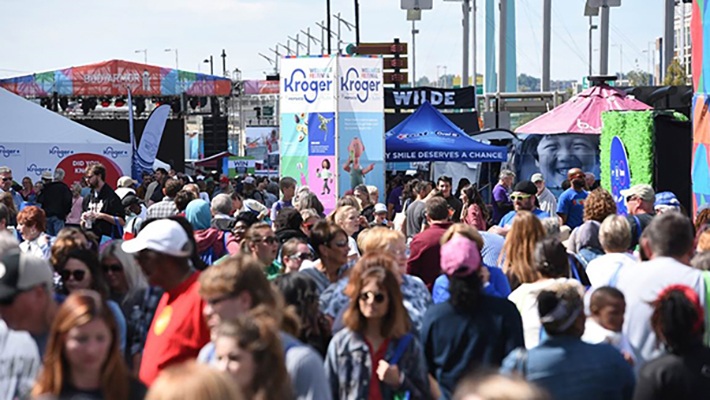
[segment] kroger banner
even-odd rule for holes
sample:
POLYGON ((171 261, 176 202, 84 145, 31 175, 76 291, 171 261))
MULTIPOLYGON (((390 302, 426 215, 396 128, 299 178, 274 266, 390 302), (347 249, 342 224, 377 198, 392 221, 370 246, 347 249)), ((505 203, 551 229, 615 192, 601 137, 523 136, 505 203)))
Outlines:
POLYGON ((0 165, 10 167, 13 171, 13 176, 18 183, 25 175, 34 182, 39 181, 42 173, 46 171, 53 172, 57 168, 63 168, 66 174, 64 182, 70 185, 83 179, 85 168, 93 163, 101 163, 106 167, 107 171, 106 181, 111 187, 115 187, 117 180, 120 176, 129 174, 131 165, 131 146, 127 143, 118 143, 113 145, 101 144, 6 144, 0 145, 0 165))
POLYGON ((309 186, 323 204, 326 211, 334 209, 337 194, 336 183, 337 170, 335 161, 336 151, 335 141, 336 135, 335 127, 337 58, 323 57, 304 57, 300 58, 284 58, 281 65, 280 98, 280 143, 278 147, 280 154, 280 175, 294 178, 300 186, 309 186))
MULTIPOLYGON (((338 68, 338 104, 337 109, 338 153, 339 193, 340 197, 359 184, 376 185, 383 195, 385 186, 385 144, 383 69, 382 59, 370 57, 344 57, 339 59, 338 68)), ((379 202, 385 202, 380 197, 379 202)))

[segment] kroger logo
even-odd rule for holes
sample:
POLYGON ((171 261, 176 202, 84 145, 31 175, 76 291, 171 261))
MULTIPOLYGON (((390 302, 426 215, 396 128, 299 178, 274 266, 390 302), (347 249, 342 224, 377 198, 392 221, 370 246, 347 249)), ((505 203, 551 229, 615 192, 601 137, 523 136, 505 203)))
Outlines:
POLYGON ((67 150, 69 149, 64 150, 60 148, 58 146, 54 146, 48 150, 50 155, 56 155, 59 159, 63 158, 68 155, 73 154, 74 154, 74 150, 67 150))
POLYGON ((314 80, 319 78, 324 79, 328 79, 328 74, 320 72, 312 73, 309 80, 309 77, 303 69, 298 68, 292 72, 290 78, 284 78, 284 92, 291 92, 295 94, 303 93, 303 97, 306 102, 311 103, 316 101, 320 93, 326 91, 326 92, 331 90, 332 81, 328 80, 314 80))
POLYGON ((20 156, 20 150, 18 149, 14 149, 3 146, 5 145, 0 145, 0 154, 7 158, 13 156, 20 156))
POLYGON ((128 151, 124 150, 119 150, 112 148, 114 147, 109 146, 103 150, 103 155, 109 156, 114 159, 118 158, 119 157, 126 156, 128 155, 128 151))
POLYGON ((47 171, 51 171, 51 168, 45 168, 39 167, 35 164, 33 163, 27 167, 27 172, 29 173, 33 173, 37 176, 40 176, 43 172, 47 171))
POLYGON ((361 79, 360 74, 356 68, 351 67, 340 80, 340 90, 346 92, 355 93, 358 100, 362 103, 364 103, 368 100, 370 92, 373 92, 379 90, 380 81, 375 79, 365 79, 365 75, 361 79))

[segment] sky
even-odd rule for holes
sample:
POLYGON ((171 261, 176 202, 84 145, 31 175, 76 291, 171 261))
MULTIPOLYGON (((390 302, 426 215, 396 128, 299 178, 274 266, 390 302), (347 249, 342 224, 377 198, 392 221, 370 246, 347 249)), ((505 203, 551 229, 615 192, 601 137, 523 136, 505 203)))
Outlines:
MULTIPOLYGON (((241 70, 245 79, 261 79, 274 68, 259 53, 273 57, 269 49, 310 27, 312 35, 320 38, 320 29, 315 25, 326 18, 326 0, 128 0, 116 1, 0 0, 0 78, 22 75, 116 59, 144 62, 144 53, 135 51, 147 49, 147 63, 175 68, 175 54, 164 49, 177 49, 179 69, 209 73, 209 65, 201 62, 213 54, 215 74, 222 72, 221 51, 226 50, 228 71, 241 70)), ((616 73, 622 64, 625 72, 637 66, 646 71, 649 67, 648 49, 652 41, 663 34, 663 0, 622 0, 622 6, 611 10, 609 70, 616 73)), ((422 20, 417 23, 416 52, 417 77, 425 75, 434 80, 439 73, 460 74, 462 69, 462 14, 460 2, 435 0, 433 10, 422 11, 422 20)), ((584 0, 553 0, 553 20, 551 76, 553 80, 578 80, 588 74, 588 19, 583 16, 584 0)), ((360 0, 360 42, 388 42, 397 36, 402 41, 411 42, 411 22, 406 21, 406 12, 400 9, 400 0, 360 0)), ((540 77, 542 69, 542 0, 516 0, 517 72, 540 77)), ((484 42, 485 0, 477 0, 478 16, 478 64, 480 73, 485 55, 484 42)), ((332 15, 340 13, 344 20, 354 23, 354 0, 331 0, 332 15)), ((342 25, 342 41, 353 43, 355 34, 342 25)), ((599 35, 596 30, 593 47, 598 47, 599 35)), ((598 70, 597 51, 593 69, 598 70)), ((337 21, 333 18, 333 30, 337 30, 337 21)), ((313 43, 311 51, 321 48, 313 43)))

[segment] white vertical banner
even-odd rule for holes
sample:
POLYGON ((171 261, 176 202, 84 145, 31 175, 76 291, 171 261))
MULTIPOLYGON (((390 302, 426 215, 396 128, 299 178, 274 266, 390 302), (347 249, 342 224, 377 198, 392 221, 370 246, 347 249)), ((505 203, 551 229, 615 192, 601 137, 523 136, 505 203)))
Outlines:
POLYGON ((319 198, 327 212, 333 209, 337 198, 336 133, 335 124, 337 72, 337 58, 325 57, 289 57, 281 60, 280 80, 280 142, 279 146, 280 158, 280 177, 294 177, 300 186, 308 186, 319 198))
POLYGON ((338 96, 337 115, 339 183, 339 195, 341 196, 359 184, 373 185, 379 188, 380 196, 378 202, 385 203, 385 132, 384 109, 383 62, 380 57, 340 57, 338 64, 338 96))

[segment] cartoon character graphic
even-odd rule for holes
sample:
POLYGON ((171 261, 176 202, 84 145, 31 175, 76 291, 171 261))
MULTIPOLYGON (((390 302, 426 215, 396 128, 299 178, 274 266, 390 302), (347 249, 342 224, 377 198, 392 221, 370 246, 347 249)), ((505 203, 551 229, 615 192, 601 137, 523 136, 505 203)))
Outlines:
POLYGON ((300 185, 303 186, 307 186, 307 180, 305 175, 303 171, 303 163, 300 162, 296 164, 297 169, 299 170, 300 176, 300 185))
POLYGON ((300 114, 294 115, 296 124, 296 131, 299 132, 298 142, 302 142, 308 134, 308 119, 306 113, 302 113, 300 114))
POLYGON ((324 133, 324 137, 323 141, 325 142, 327 140, 327 136, 328 130, 327 125, 331 120, 332 122, 333 118, 326 118, 319 114, 318 113, 319 123, 319 130, 323 131, 324 133))
POLYGON ((364 176, 374 169, 375 164, 373 163, 363 169, 360 164, 360 159, 366 149, 360 138, 356 137, 351 140, 351 141, 347 148, 349 155, 348 159, 342 169, 350 174, 351 186, 350 184, 352 190, 357 186, 364 183, 364 176))
POLYGON ((331 166, 330 160, 324 158, 321 164, 321 168, 317 168, 316 171, 317 176, 319 179, 323 179, 323 187, 321 195, 330 194, 331 190, 329 186, 329 181, 332 185, 333 179, 333 172, 330 170, 331 166))

